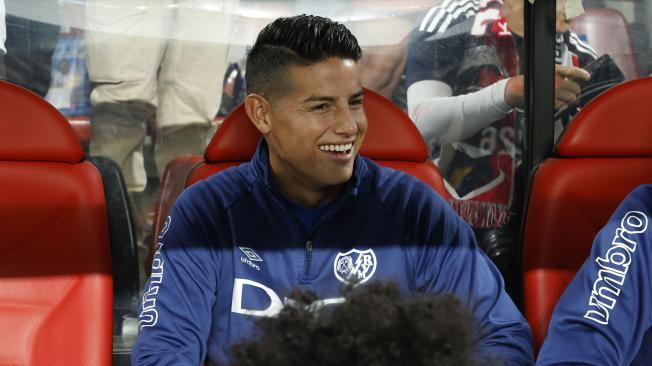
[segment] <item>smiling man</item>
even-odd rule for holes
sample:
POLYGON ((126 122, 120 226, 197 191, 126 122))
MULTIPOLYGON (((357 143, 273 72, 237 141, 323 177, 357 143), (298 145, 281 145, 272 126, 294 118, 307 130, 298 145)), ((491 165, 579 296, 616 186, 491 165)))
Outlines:
POLYGON ((479 352, 513 365, 532 364, 531 334, 528 326, 504 290, 501 274, 476 246, 471 230, 430 187, 407 175, 378 165, 358 155, 367 129, 358 64, 361 51, 354 36, 342 25, 320 17, 305 15, 278 19, 263 29, 247 58, 245 111, 263 136, 250 162, 215 175, 187 189, 178 200, 160 235, 149 281, 143 296, 139 320, 140 332, 132 357, 133 365, 228 365, 233 344, 251 336, 255 318, 278 315, 284 304, 294 303, 286 297, 296 288, 313 291, 321 300, 316 306, 337 306, 343 284, 393 280, 406 292, 450 293, 456 296, 473 312, 483 332, 477 335, 479 352))
MULTIPOLYGON (((269 162, 275 182, 287 198, 307 208, 316 207, 333 199, 352 175, 356 154, 362 144, 367 128, 367 121, 362 105, 363 91, 358 73, 357 60, 360 52, 351 39, 349 46, 351 53, 347 55, 344 48, 339 54, 330 55, 315 63, 311 60, 304 60, 281 48, 275 50, 294 62, 285 66, 270 65, 266 55, 262 54, 259 61, 256 54, 266 51, 254 48, 249 57, 247 84, 253 84, 245 101, 246 110, 252 121, 263 135, 269 148, 269 162), (287 77, 274 80, 279 71, 287 77), (267 82, 278 84, 268 86, 267 82), (260 66, 255 63, 262 60, 260 66)), ((301 47, 302 40, 298 40, 296 47, 301 47)))

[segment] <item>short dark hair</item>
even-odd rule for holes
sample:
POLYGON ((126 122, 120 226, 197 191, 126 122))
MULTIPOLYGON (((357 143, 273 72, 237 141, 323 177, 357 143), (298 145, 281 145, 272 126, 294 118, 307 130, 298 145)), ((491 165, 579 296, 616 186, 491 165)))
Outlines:
MULTIPOLYGON (((479 326, 470 312, 463 307, 458 299, 451 295, 423 294, 404 296, 396 283, 374 283, 347 289, 344 295, 346 301, 339 305, 331 305, 320 308, 293 305, 284 307, 277 317, 259 319, 256 323, 256 332, 253 339, 236 345, 233 349, 234 366, 297 366, 302 365, 325 366, 360 365, 392 366, 397 365, 464 366, 494 364, 492 360, 480 360, 476 347, 479 326)), ((317 297, 309 293, 301 292, 290 297, 300 304, 309 304, 317 297)))
POLYGON ((358 61, 362 52, 356 39, 344 25, 323 17, 303 14, 298 16, 279 18, 269 24, 260 32, 254 45, 248 53, 245 76, 247 93, 257 93, 269 97, 278 95, 288 86, 284 74, 288 66, 307 66, 315 64, 331 57, 336 57, 358 61))

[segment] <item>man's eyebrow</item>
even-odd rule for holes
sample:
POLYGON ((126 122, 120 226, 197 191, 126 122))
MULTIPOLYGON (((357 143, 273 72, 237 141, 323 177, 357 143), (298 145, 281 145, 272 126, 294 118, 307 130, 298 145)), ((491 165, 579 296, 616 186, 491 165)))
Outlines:
MULTIPOLYGON (((311 95, 302 101, 302 103, 318 101, 329 102, 333 103, 334 102, 339 98, 328 96, 311 95)), ((361 97, 364 93, 364 92, 361 88, 361 90, 349 96, 349 100, 357 99, 361 97)))
POLYGON ((364 92, 362 89, 361 90, 357 92, 349 97, 349 100, 357 99, 363 96, 364 92))
POLYGON ((302 103, 318 101, 334 102, 338 99, 335 97, 334 97, 313 95, 303 100, 302 103))

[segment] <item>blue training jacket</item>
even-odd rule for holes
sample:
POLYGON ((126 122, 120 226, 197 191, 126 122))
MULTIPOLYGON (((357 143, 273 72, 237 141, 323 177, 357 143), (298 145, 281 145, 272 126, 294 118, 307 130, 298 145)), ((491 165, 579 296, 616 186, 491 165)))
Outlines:
POLYGON ((485 330, 480 341, 481 351, 506 360, 509 365, 533 365, 531 332, 526 322, 504 290, 502 277, 489 259, 477 248, 472 231, 430 187, 406 174, 379 166, 367 158, 356 157, 353 175, 339 196, 309 234, 304 234, 303 228, 272 184, 267 147, 263 140, 251 162, 215 175, 188 188, 180 197, 160 234, 152 266, 152 274, 146 285, 139 316, 140 331, 132 356, 133 365, 200 365, 203 360, 212 365, 228 365, 231 346, 251 334, 255 317, 276 315, 283 304, 286 296, 295 288, 310 289, 323 299, 340 298, 342 284, 353 279, 362 282, 392 279, 408 292, 454 293, 473 311, 485 330))
POLYGON ((553 314, 547 336, 539 355, 537 365, 607 365, 612 366, 625 365, 652 365, 652 293, 652 229, 649 225, 652 214, 652 185, 643 185, 632 191, 619 206, 606 225, 596 236, 591 253, 560 299, 553 314))

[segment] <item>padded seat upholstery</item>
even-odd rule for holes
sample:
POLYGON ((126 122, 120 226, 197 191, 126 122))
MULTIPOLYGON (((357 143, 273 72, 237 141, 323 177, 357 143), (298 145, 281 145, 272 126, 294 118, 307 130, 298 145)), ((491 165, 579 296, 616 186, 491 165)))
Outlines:
POLYGON ((36 95, 18 86, 0 80, 0 201, 0 356, 0 365, 110 365, 112 344, 112 291, 111 260, 107 222, 107 214, 101 176, 93 164, 86 162, 78 139, 66 119, 53 107, 36 95))
MULTIPOLYGON (((363 103, 368 122, 368 130, 360 151, 360 155, 370 158, 379 164, 403 171, 414 176, 429 185, 442 196, 449 197, 438 169, 428 158, 427 148, 417 128, 407 115, 388 100, 375 92, 365 89, 363 103)), ((199 165, 189 177, 188 186, 228 167, 250 160, 260 138, 260 134, 250 121, 242 104, 228 116, 219 128, 205 151, 205 162, 199 165)))
POLYGON ((525 314, 533 330, 537 351, 543 342, 555 304, 589 253, 595 235, 606 223, 611 214, 628 193, 640 184, 652 183, 652 105, 649 101, 652 90, 652 78, 645 78, 620 84, 597 97, 578 114, 558 142, 555 155, 542 163, 534 177, 526 216, 523 250, 525 314))

